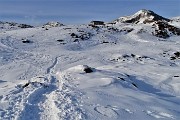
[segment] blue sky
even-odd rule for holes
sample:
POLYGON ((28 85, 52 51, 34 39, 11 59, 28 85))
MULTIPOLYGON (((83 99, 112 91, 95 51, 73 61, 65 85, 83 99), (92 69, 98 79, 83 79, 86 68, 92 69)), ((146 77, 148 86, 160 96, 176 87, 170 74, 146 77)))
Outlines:
POLYGON ((22 23, 26 23, 30 24, 37 25, 45 23, 49 21, 59 21, 65 24, 73 24, 88 23, 92 20, 96 20, 111 21, 121 16, 129 15, 133 14, 139 10, 142 9, 149 9, 165 17, 169 17, 180 16, 180 0, 0 0, 0 21, 12 21, 22 23))

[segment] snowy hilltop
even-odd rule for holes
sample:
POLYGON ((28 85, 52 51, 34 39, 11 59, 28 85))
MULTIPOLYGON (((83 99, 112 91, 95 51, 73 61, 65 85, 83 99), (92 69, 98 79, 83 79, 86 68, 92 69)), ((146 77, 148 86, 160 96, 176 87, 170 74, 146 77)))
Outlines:
POLYGON ((118 22, 133 23, 137 23, 135 24, 140 23, 150 23, 156 21, 164 21, 168 22, 171 20, 166 18, 165 18, 157 14, 150 10, 143 9, 139 11, 138 12, 131 16, 129 16, 121 17, 114 21, 115 23, 118 22))
POLYGON ((12 22, 4 22, 0 21, 0 31, 1 33, 4 29, 5 31, 8 30, 15 30, 23 28, 33 28, 33 26, 25 24, 20 24, 12 22))
POLYGON ((130 16, 121 17, 111 22, 97 21, 92 21, 88 24, 76 25, 65 25, 59 22, 50 22, 38 27, 29 25, 7 22, 0 22, 0 120, 93 120, 180 120, 180 25, 179 17, 167 18, 161 16, 152 11, 143 9, 130 16))

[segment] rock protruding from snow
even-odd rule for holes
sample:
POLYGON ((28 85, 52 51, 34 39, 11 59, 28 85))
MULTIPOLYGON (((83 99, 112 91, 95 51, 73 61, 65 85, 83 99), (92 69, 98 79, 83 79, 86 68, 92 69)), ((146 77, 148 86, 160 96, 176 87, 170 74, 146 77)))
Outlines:
POLYGON ((93 68, 90 67, 86 65, 79 65, 74 67, 73 67, 68 70, 70 70, 74 72, 83 73, 90 73, 94 72, 93 68))
POLYGON ((105 24, 104 21, 91 21, 89 25, 104 25, 105 24))
POLYGON ((155 26, 155 32, 152 34, 154 35, 161 38, 167 38, 171 36, 171 35, 175 35, 179 36, 180 34, 180 28, 178 28, 169 24, 167 23, 169 22, 158 21, 154 23, 153 26, 155 26))
POLYGON ((43 27, 57 27, 64 26, 62 23, 58 22, 49 22, 45 24, 44 23, 43 27))
POLYGON ((166 21, 168 22, 171 20, 166 18, 165 18, 161 16, 160 16, 152 11, 143 9, 139 11, 133 15, 129 16, 121 17, 114 21, 112 22, 115 24, 120 22, 121 23, 136 23, 134 24, 141 23, 146 23, 144 24, 148 23, 151 23, 155 21, 160 21, 158 20, 162 21, 166 21))
POLYGON ((84 72, 87 73, 92 73, 93 72, 92 68, 88 66, 84 66, 84 72))

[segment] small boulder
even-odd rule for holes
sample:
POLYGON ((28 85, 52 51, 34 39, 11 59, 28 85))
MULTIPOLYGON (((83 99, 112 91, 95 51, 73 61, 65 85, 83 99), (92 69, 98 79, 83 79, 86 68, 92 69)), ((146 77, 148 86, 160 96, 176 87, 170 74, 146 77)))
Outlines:
POLYGON ((64 42, 64 40, 60 39, 56 40, 59 42, 64 42))
POLYGON ((23 43, 32 43, 32 41, 25 39, 27 40, 22 40, 23 43))
POLYGON ((33 42, 27 39, 22 39, 22 42, 25 43, 31 43, 33 42))
POLYGON ((74 33, 71 33, 71 37, 74 38, 79 38, 79 36, 74 33))
POLYGON ((90 67, 86 65, 83 65, 83 69, 85 73, 92 73, 93 71, 94 70, 90 67))
POLYGON ((90 68, 86 68, 83 70, 87 73, 92 73, 94 71, 90 68))
POLYGON ((176 52, 173 54, 177 57, 180 57, 180 52, 176 52))

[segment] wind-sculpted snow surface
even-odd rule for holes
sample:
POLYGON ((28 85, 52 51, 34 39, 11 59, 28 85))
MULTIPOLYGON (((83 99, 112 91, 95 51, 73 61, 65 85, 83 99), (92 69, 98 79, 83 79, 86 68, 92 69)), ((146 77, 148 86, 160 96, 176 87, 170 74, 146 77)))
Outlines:
MULTIPOLYGON (((91 120, 171 120, 180 120, 180 114, 180 39, 179 34, 172 34, 167 30, 168 37, 159 37, 154 35, 155 30, 162 30, 152 25, 157 23, 155 18, 153 23, 145 23, 141 22, 137 24, 133 23, 122 23, 98 25, 64 25, 52 23, 45 27, 9 29, 4 28, 0 34, 0 120, 91 120)), ((169 21, 165 24, 177 27, 180 26, 179 21, 169 21)), ((141 14, 139 17, 143 17, 141 14)))
POLYGON ((82 66, 78 65, 65 71, 65 75, 59 72, 59 76, 66 76, 67 79, 72 80, 71 83, 75 83, 78 89, 83 93, 82 97, 83 103, 82 107, 85 111, 86 119, 126 119, 150 119, 148 120, 159 118, 168 120, 171 119, 178 119, 179 117, 178 112, 179 114, 179 108, 176 106, 179 106, 179 98, 174 95, 166 93, 159 89, 154 87, 149 83, 147 83, 148 79, 153 79, 144 76, 127 74, 123 72, 123 67, 118 68, 114 68, 112 72, 112 66, 105 66, 95 69, 93 73, 86 73, 82 70, 82 66))

